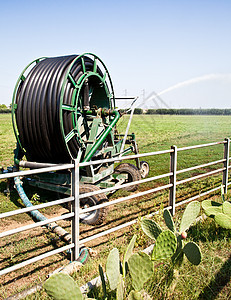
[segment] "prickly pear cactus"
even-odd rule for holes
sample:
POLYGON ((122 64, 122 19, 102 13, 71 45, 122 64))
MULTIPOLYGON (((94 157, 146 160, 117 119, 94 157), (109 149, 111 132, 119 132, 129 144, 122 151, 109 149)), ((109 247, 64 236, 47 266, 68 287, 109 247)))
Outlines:
POLYGON ((192 242, 189 242, 184 246, 183 251, 184 253, 190 262, 195 265, 199 265, 201 261, 202 256, 201 253, 200 249, 196 243, 192 242))
POLYGON ((153 249, 152 258, 153 260, 157 260, 166 259, 172 256, 175 252, 177 248, 177 241, 176 236, 169 230, 165 230, 167 231, 163 231, 158 237, 156 241, 155 245, 153 249))
POLYGON ((217 213, 214 218, 216 223, 222 227, 226 229, 231 229, 231 216, 230 218, 227 214, 221 213, 217 213))
POLYGON ((102 284, 102 286, 104 298, 106 298, 106 285, 103 269, 102 267, 99 263, 99 272, 102 284))
POLYGON ((231 229, 231 205, 228 201, 224 201, 223 204, 214 201, 208 200, 204 200, 202 203, 202 208, 203 208, 206 215, 210 217, 214 217, 215 222, 222 227, 227 229, 231 229))
POLYGON ((79 288, 73 279, 69 275, 61 273, 58 273, 53 275, 45 282, 44 287, 46 291, 49 296, 56 300, 68 300, 73 299, 80 300, 84 299, 79 288))
POLYGON ((227 201, 225 201, 222 205, 222 209, 223 213, 227 215, 227 216, 231 218, 231 203, 227 201))
POLYGON ((175 227, 171 214, 167 208, 165 211, 164 209, 163 215, 166 225, 173 233, 176 231, 175 227))
POLYGON ((184 256, 184 253, 182 247, 183 249, 183 244, 182 239, 180 235, 178 235, 177 238, 177 248, 171 259, 172 259, 172 261, 175 267, 180 267, 182 265, 184 256))
POLYGON ((126 266, 129 258, 132 256, 135 243, 137 237, 138 236, 134 235, 129 244, 127 248, 124 256, 123 265, 123 277, 125 277, 126 273, 126 266))
POLYGON ((154 268, 153 263, 148 255, 142 252, 140 253, 136 253, 131 256, 128 261, 128 266, 132 281, 132 285, 133 287, 136 291, 140 291, 142 288, 145 282, 147 282, 152 275, 153 273, 154 268))
POLYGON ((208 200, 204 200, 202 203, 202 208, 203 208, 206 215, 210 217, 210 216, 214 216, 218 213, 222 213, 222 203, 216 202, 217 201, 208 200))
POLYGON ((140 292, 132 290, 129 295, 128 298, 128 300, 142 300, 143 298, 142 299, 142 294, 140 292))
POLYGON ((122 275, 120 273, 119 281, 116 292, 116 300, 123 300, 124 298, 124 283, 122 275))
MULTIPOLYGON (((165 259, 171 257, 174 267, 180 267, 183 261, 184 253, 190 262, 196 265, 200 263, 201 259, 201 255, 199 247, 194 243, 190 243, 183 249, 184 244, 183 241, 187 236, 186 230, 193 224, 199 214, 200 210, 200 204, 197 200, 188 204, 183 214, 179 230, 177 233, 171 214, 168 210, 164 210, 164 219, 167 226, 170 230, 164 231, 161 230, 160 226, 153 221, 148 219, 142 219, 141 226, 144 232, 150 237, 157 240, 156 241, 152 254, 152 260, 156 260, 165 259), (191 254, 191 249, 195 250, 195 254, 193 257, 191 254)), ((228 205, 224 209, 229 209, 228 205)))
POLYGON ((109 283, 111 290, 115 290, 117 287, 119 281, 120 273, 120 265, 119 252, 117 248, 113 248, 110 252, 106 263, 106 273, 109 283))
POLYGON ((200 212, 200 204, 198 201, 194 201, 190 203, 189 203, 186 208, 183 214, 179 230, 180 232, 181 233, 189 228, 195 221, 200 212))
POLYGON ((154 221, 149 219, 145 219, 144 217, 141 222, 141 227, 145 234, 152 239, 157 239, 159 235, 162 231, 161 227, 154 221))

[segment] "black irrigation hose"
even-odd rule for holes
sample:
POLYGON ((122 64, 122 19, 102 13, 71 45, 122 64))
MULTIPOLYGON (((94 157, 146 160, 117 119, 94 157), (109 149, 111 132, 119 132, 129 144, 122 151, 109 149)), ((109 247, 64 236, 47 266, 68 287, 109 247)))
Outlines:
MULTIPOLYGON (((80 146, 76 138, 71 139, 68 144, 71 154, 68 152, 60 125, 60 101, 61 89, 64 82, 65 75, 71 63, 78 56, 72 55, 59 57, 49 58, 42 60, 35 65, 21 84, 17 91, 16 100, 17 108, 15 114, 19 135, 19 139, 26 152, 27 159, 31 161, 41 162, 60 163, 70 162, 71 156, 76 157, 80 146)), ((63 104, 71 105, 71 102, 74 89, 73 83, 68 79, 65 84, 63 102, 63 104)), ((65 110, 63 113, 63 124, 65 136, 73 129, 72 112, 65 110)), ((71 75, 76 82, 84 72, 81 59, 78 59, 74 64, 71 70, 71 75)), ((94 66, 94 61, 88 57, 84 57, 86 71, 92 71, 94 66)), ((87 105, 86 91, 83 87, 82 97, 87 105)), ((85 89, 89 89, 88 84, 84 84, 85 89)), ((101 72, 97 66, 97 73, 101 72)), ((93 80, 92 84, 99 84, 93 80)))

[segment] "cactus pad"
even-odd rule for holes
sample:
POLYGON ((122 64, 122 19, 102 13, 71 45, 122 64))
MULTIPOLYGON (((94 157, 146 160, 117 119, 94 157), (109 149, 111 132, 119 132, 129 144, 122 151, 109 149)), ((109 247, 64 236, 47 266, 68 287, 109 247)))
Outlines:
POLYGON ((124 283, 122 275, 120 273, 119 281, 116 292, 116 300, 122 300, 124 299, 123 294, 124 296, 124 283))
POLYGON ((231 203, 227 201, 225 201, 222 206, 222 210, 224 214, 225 214, 231 218, 231 203))
POLYGON ((165 211, 164 209, 163 215, 166 225, 172 232, 175 232, 175 227, 171 214, 167 208, 165 211))
POLYGON ((180 235, 178 235, 177 240, 177 248, 173 256, 172 257, 172 261, 174 265, 174 266, 179 267, 182 265, 184 256, 184 253, 182 249, 183 245, 182 239, 180 235))
POLYGON ((103 269, 102 267, 99 263, 99 272, 102 284, 102 286, 104 297, 106 297, 106 285, 103 269))
POLYGON ((227 214, 221 213, 217 213, 215 216, 215 220, 217 224, 224 228, 229 229, 231 229, 231 216, 230 218, 227 214))
POLYGON ((123 275, 125 278, 126 272, 126 265, 128 261, 128 260, 131 256, 133 252, 134 247, 137 236, 135 235, 134 235, 129 244, 127 248, 124 256, 123 265, 123 275))
POLYGON ((153 268, 153 263, 150 259, 149 255, 146 254, 142 252, 143 253, 136 253, 131 256, 128 261, 128 266, 132 281, 132 285, 135 290, 140 291, 142 288, 145 282, 147 282, 150 277, 152 276, 154 267, 153 268))
POLYGON ((176 236, 169 230, 165 230, 167 231, 163 231, 158 237, 155 244, 154 249, 153 247, 152 259, 157 260, 165 259, 170 257, 175 253, 177 246, 177 241, 176 236))
POLYGON ((106 266, 106 273, 109 283, 111 290, 115 290, 117 287, 119 281, 120 271, 120 267, 119 252, 117 248, 113 248, 110 252, 107 259, 106 266))
POLYGON ((73 299, 80 300, 84 299, 79 288, 73 279, 69 275, 61 273, 58 273, 53 275, 45 282, 44 287, 46 291, 49 296, 56 300, 68 300, 73 299))
POLYGON ((186 208, 183 214, 181 222, 179 232, 180 230, 180 234, 181 233, 189 228, 194 222, 199 214, 200 210, 200 204, 198 201, 194 201, 190 203, 189 203, 186 208))
POLYGON ((184 253, 190 262, 195 265, 199 265, 201 261, 202 256, 201 253, 200 249, 196 243, 192 242, 189 242, 184 246, 183 251, 184 253))
POLYGON ((141 224, 142 229, 146 235, 152 239, 157 239, 159 235, 162 231, 161 227, 154 221, 149 219, 142 219, 141 224))
POLYGON ((128 300, 142 300, 143 299, 141 293, 137 291, 132 290, 129 295, 128 298, 128 300))
POLYGON ((202 203, 202 208, 203 208, 206 215, 209 216, 213 216, 217 214, 215 213, 222 213, 222 204, 218 202, 210 200, 204 200, 202 203))

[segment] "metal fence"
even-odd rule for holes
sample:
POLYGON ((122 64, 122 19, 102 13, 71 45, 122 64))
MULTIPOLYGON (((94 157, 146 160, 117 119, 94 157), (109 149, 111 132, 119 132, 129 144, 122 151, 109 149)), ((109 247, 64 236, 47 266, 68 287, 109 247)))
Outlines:
MULTIPOLYGON (((14 172, 0 175, 0 179, 16 177, 17 176, 27 176, 33 174, 43 173, 53 171, 71 169, 71 197, 69 197, 45 203, 0 214, 0 219, 28 212, 34 210, 70 202, 72 203, 72 210, 64 215, 38 222, 0 233, 1 238, 50 223, 66 219, 71 219, 71 230, 72 240, 70 244, 37 256, 10 267, 0 270, 0 276, 20 268, 43 259, 52 255, 71 249, 72 255, 72 260, 76 260, 79 255, 79 251, 80 247, 88 242, 136 223, 137 219, 127 222, 96 234, 90 235, 85 238, 81 238, 80 233, 80 214, 87 213, 105 207, 117 204, 143 196, 152 194, 167 189, 169 190, 169 200, 168 205, 163 209, 169 209, 174 216, 176 207, 177 207, 221 189, 220 185, 207 191, 179 202, 176 201, 176 187, 185 183, 195 180, 222 173, 222 184, 224 188, 224 192, 227 193, 227 189, 230 184, 228 181, 228 170, 230 169, 229 162, 230 160, 229 155, 230 141, 227 137, 224 141, 199 145, 180 148, 173 146, 168 150, 159 151, 128 156, 81 163, 76 159, 71 164, 57 165, 50 167, 42 168, 34 170, 14 172), (101 163, 112 162, 120 162, 124 160, 130 160, 145 157, 155 156, 165 154, 170 154, 170 169, 168 173, 163 174, 133 182, 126 183, 121 186, 112 187, 88 193, 79 194, 79 171, 80 167, 84 167, 101 163), (157 179, 169 178, 169 183, 167 184, 136 193, 94 206, 80 209, 80 200, 89 196, 110 192, 126 187, 134 185, 159 180, 157 179), (214 146, 224 144, 224 154, 223 159, 179 170, 177 170, 177 154, 182 151, 214 146), (181 180, 177 181, 177 175, 191 171, 201 169, 222 163, 223 167, 181 180)), ((146 217, 159 213, 158 210, 146 217)))

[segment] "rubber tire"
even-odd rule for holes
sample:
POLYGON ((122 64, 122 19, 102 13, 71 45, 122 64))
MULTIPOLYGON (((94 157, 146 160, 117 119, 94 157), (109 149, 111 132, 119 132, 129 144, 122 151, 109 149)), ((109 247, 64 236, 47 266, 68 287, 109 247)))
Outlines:
MULTIPOLYGON (((102 224, 105 219, 107 210, 105 207, 96 210, 89 213, 91 217, 90 218, 88 217, 84 219, 80 217, 80 221, 85 224, 92 225, 97 225, 102 224)), ((80 207, 82 208, 87 204, 90 206, 96 205, 108 201, 107 196, 103 193, 95 195, 86 198, 80 199, 80 207)), ((79 192, 80 194, 87 193, 100 190, 100 188, 94 185, 88 184, 81 184, 79 188, 79 192)))
POLYGON ((148 176, 150 168, 149 169, 149 164, 145 161, 140 161, 140 169, 139 171, 141 175, 141 178, 146 178, 148 176))
MULTIPOLYGON (((119 165, 115 168, 115 173, 119 173, 121 174, 123 173, 128 174, 128 179, 124 182, 126 183, 141 180, 141 175, 137 167, 129 163, 123 163, 119 165)), ((139 185, 137 184, 132 186, 123 188, 123 190, 125 190, 131 192, 135 191, 137 190, 139 185)))

